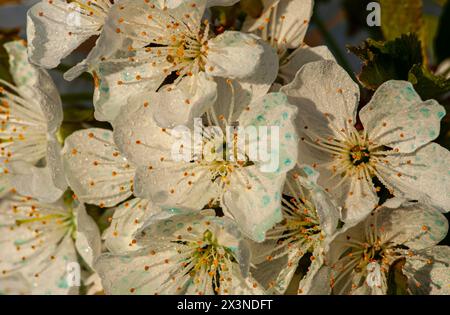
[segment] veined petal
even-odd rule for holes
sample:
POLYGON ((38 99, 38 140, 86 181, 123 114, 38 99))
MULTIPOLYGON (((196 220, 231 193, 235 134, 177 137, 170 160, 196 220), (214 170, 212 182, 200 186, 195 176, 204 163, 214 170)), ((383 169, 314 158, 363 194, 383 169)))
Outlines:
POLYGON ((448 222, 444 215, 432 207, 421 204, 409 204, 396 209, 391 209, 383 207, 380 211, 380 214, 377 219, 377 225, 379 230, 384 234, 386 239, 388 239, 395 244, 403 244, 414 250, 420 250, 437 244, 444 239, 448 231, 448 222))
POLYGON ((264 174, 256 166, 250 166, 231 174, 230 184, 223 196, 222 204, 226 212, 233 217, 243 232, 250 238, 258 242, 264 241, 266 232, 276 224, 282 220, 281 205, 281 198, 282 188, 285 178, 284 174, 274 176, 271 174, 264 174))
POLYGON ((450 211, 450 188, 448 184, 450 179, 450 172, 449 168, 450 158, 450 152, 446 149, 435 143, 429 143, 412 154, 388 156, 384 159, 389 163, 379 166, 380 179, 385 183, 388 188, 392 189, 395 195, 412 200, 418 200, 424 203, 438 207, 442 212, 446 212, 450 211))
POLYGON ((112 131, 101 129, 93 128, 75 132, 66 139, 63 151, 66 176, 71 187, 77 196, 81 201, 107 207, 113 206, 126 199, 132 195, 132 191, 135 168, 119 151, 114 142, 112 131))
POLYGON ((298 72, 293 82, 281 88, 281 92, 285 93, 288 97, 289 103, 296 105, 299 109, 298 115, 302 117, 306 122, 313 113, 317 118, 322 113, 321 122, 318 118, 308 127, 318 134, 323 134, 320 130, 330 130, 329 124, 333 124, 338 130, 345 129, 350 125, 356 124, 356 112, 359 101, 359 87, 350 77, 345 70, 333 61, 327 60, 308 63, 298 72), (328 115, 328 120, 324 114, 328 115))
POLYGON ((73 3, 59 0, 50 1, 41 1, 35 5, 28 11, 27 18, 27 34, 30 45, 29 47, 30 57, 33 62, 45 68, 53 68, 57 66, 63 58, 67 56, 82 43, 92 36, 99 34, 107 14, 108 9, 112 5, 107 1, 96 0, 90 1, 82 0, 73 3))
POLYGON ((217 85, 212 78, 207 77, 204 72, 200 72, 191 76, 184 77, 175 88, 167 86, 160 90, 151 101, 156 108, 156 113, 154 116, 155 121, 162 127, 173 128, 179 125, 191 125, 194 118, 199 118, 213 105, 217 97, 217 85))
POLYGON ((265 50, 262 44, 260 44, 255 36, 235 31, 227 31, 208 41, 208 49, 205 68, 206 73, 213 76, 218 76, 233 79, 247 79, 256 74, 260 64, 267 63, 261 58, 270 57, 265 54, 265 50))
POLYGON ((417 257, 407 259, 403 270, 408 279, 408 287, 412 294, 423 295, 446 295, 450 294, 450 268, 449 264, 450 250, 450 246, 437 246, 428 248, 419 252, 417 257))
POLYGON ((140 246, 136 246, 133 242, 137 234, 143 226, 154 220, 161 220, 176 214, 178 214, 182 211, 175 208, 170 208, 166 209, 155 206, 153 203, 145 199, 135 198, 118 205, 116 208, 113 215, 110 227, 103 233, 103 238, 109 251, 115 254, 124 253, 142 248, 140 246))
POLYGON ((74 210, 74 214, 77 222, 77 232, 75 238, 75 245, 78 252, 81 256, 88 266, 92 268, 95 260, 100 256, 101 252, 101 243, 100 232, 98 227, 94 220, 88 215, 85 208, 83 204, 78 204, 74 210))
POLYGON ((347 195, 341 198, 346 202, 341 215, 343 221, 350 225, 357 223, 364 219, 371 211, 377 207, 379 199, 377 195, 376 190, 372 182, 361 175, 363 177, 353 176, 349 179, 349 186, 347 195))
POLYGON ((254 126, 258 129, 260 139, 257 144, 259 151, 259 161, 257 158, 255 163, 263 172, 270 173, 285 173, 294 167, 297 160, 297 147, 298 139, 295 131, 294 122, 297 112, 297 108, 289 104, 285 95, 281 93, 271 93, 251 104, 242 112, 238 120, 240 125, 245 128, 254 126), (271 149, 268 148, 268 143, 262 143, 270 139, 271 149), (267 133, 267 139, 262 134, 265 130, 267 133), (269 161, 267 161, 267 156, 261 155, 270 155, 269 161), (265 149, 267 150, 261 153, 265 149))
POLYGON ((65 185, 61 188, 54 185, 54 173, 49 166, 43 167, 37 167, 29 163, 22 161, 17 161, 9 163, 8 168, 11 175, 10 182, 13 188, 22 195, 33 197, 43 202, 53 202, 60 198, 67 186, 65 185))
POLYGON ((243 29, 249 32, 254 32, 258 35, 262 35, 266 39, 283 50, 290 49, 294 49, 300 46, 303 42, 309 23, 312 14, 314 3, 312 0, 292 0, 288 1, 282 0, 263 0, 264 12, 258 19, 248 18, 245 22, 243 29))
POLYGON ((213 200, 217 199, 220 195, 219 187, 211 179, 210 171, 205 167, 197 167, 197 163, 179 163, 168 161, 164 161, 151 167, 151 170, 147 167, 140 167, 137 171, 135 181, 135 194, 140 197, 149 199, 158 205, 168 207, 177 207, 181 206, 194 209, 201 209, 213 200))
POLYGON ((96 120, 113 122, 119 114, 122 107, 127 107, 129 98, 140 93, 151 91, 155 91, 161 84, 165 77, 159 69, 153 68, 145 63, 136 63, 122 62, 118 63, 105 61, 99 63, 97 67, 92 72, 95 83, 94 99, 95 113, 96 120))
POLYGON ((9 56, 10 71, 20 96, 27 102, 26 106, 32 111, 41 115, 45 121, 48 132, 53 133, 57 131, 61 124, 63 119, 62 103, 57 89, 48 73, 44 70, 37 67, 29 63, 26 46, 23 41, 14 41, 4 44, 9 56))
POLYGON ((293 53, 288 58, 280 67, 278 76, 283 79, 284 84, 287 84, 293 81, 295 77, 297 72, 307 63, 319 61, 324 60, 329 60, 336 61, 333 55, 330 51, 327 46, 310 47, 306 45, 298 49, 293 53))
MULTIPOLYGON (((258 43, 264 50, 260 65, 256 69, 256 73, 247 79, 243 79, 231 80, 219 77, 216 78, 218 93, 217 100, 214 105, 215 111, 219 118, 222 114, 225 118, 231 117, 232 121, 236 121, 245 108, 252 103, 264 97, 269 91, 277 76, 279 65, 277 56, 273 48, 259 38, 258 43), (230 110, 232 112, 230 117, 230 110)), ((232 123, 228 120, 228 124, 232 123)))
POLYGON ((159 101, 157 93, 142 94, 131 99, 128 107, 123 109, 121 113, 114 122, 114 139, 116 144, 119 149, 127 158, 138 166, 145 166, 150 167, 154 164, 160 161, 171 159, 172 148, 177 139, 172 136, 172 130, 159 127, 154 118, 157 114, 156 105, 159 101))
POLYGON ((31 286, 23 276, 21 273, 16 273, 11 275, 1 278, 0 285, 0 295, 31 295, 31 286))
MULTIPOLYGON (((45 163, 46 161, 46 167, 49 169, 52 180, 53 185, 61 191, 65 191, 67 187, 67 184, 65 176, 65 172, 62 159, 61 146, 56 137, 52 135, 48 137, 47 148, 47 153, 45 163)), ((55 196, 54 202, 56 200, 61 196, 55 196)))
POLYGON ((320 221, 320 228, 330 237, 335 233, 339 222, 339 210, 331 196, 318 184, 318 179, 320 174, 308 165, 300 165, 300 168, 306 176, 296 176, 299 183, 309 191, 311 201, 314 206, 320 221))
POLYGON ((440 121, 445 115, 445 109, 434 100, 430 100, 423 102, 420 97, 415 91, 411 83, 404 81, 388 81, 378 88, 369 104, 361 109, 360 116, 363 125, 368 134, 371 141, 377 143, 396 149, 403 153, 409 153, 414 151, 438 137, 440 128, 440 121))

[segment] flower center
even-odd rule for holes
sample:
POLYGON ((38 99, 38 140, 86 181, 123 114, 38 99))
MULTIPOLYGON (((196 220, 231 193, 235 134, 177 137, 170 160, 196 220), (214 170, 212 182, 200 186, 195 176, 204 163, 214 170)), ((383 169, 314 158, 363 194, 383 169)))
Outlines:
POLYGON ((233 252, 230 249, 220 245, 215 236, 210 230, 206 230, 203 234, 202 240, 197 241, 189 241, 184 244, 190 248, 191 254, 183 263, 185 271, 196 282, 204 281, 203 277, 206 273, 210 278, 215 292, 219 292, 221 288, 221 282, 226 280, 223 274, 229 271, 231 264, 236 262, 233 252))
POLYGON ((350 160, 353 164, 354 166, 358 166, 365 163, 369 163, 370 161, 370 152, 368 148, 366 147, 362 147, 358 145, 357 145, 350 149, 350 160))

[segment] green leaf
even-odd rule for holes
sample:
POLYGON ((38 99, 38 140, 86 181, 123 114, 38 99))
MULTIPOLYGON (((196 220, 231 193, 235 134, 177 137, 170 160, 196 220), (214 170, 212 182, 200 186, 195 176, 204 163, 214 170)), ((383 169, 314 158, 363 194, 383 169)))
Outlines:
POLYGON ((421 46, 420 42, 415 34, 403 35, 399 38, 392 41, 375 41, 371 39, 366 40, 362 47, 348 47, 348 49, 363 61, 362 71, 358 76, 359 80, 364 87, 373 90, 377 88, 383 83, 389 80, 408 80, 409 72, 413 65, 423 63, 423 59, 421 53, 421 46))
POLYGON ((393 40, 399 37, 403 34, 419 32, 422 24, 422 0, 380 0, 381 8, 381 27, 386 40, 393 40))
POLYGON ((414 65, 410 71, 408 76, 408 80, 413 84, 415 89, 423 99, 427 99, 436 98, 450 91, 450 80, 448 80, 444 77, 434 75, 431 71, 424 67, 419 65, 414 65))

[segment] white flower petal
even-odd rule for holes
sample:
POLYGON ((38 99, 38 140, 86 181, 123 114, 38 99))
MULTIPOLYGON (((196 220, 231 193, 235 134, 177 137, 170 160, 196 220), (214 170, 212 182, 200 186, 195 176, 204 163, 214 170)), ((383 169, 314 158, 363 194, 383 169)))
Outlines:
POLYGON ((264 12, 258 19, 247 18, 243 27, 244 31, 254 32, 258 35, 269 32, 271 38, 266 39, 269 41, 276 41, 276 44, 283 49, 294 49, 300 46, 303 42, 313 10, 314 1, 310 0, 263 0, 264 12))
POLYGON ((291 55, 287 61, 280 65, 279 75, 283 80, 285 84, 290 83, 295 77, 297 72, 306 64, 312 62, 323 60, 331 60, 336 61, 333 55, 330 51, 327 46, 323 46, 311 47, 305 45, 305 46, 297 50, 291 55))
POLYGON ((81 256, 88 266, 92 268, 94 261, 98 258, 101 253, 101 243, 100 232, 98 227, 94 220, 88 215, 85 208, 83 204, 79 204, 74 211, 77 222, 77 229, 75 245, 78 252, 81 256))
POLYGON ((268 62, 262 59, 267 56, 263 46, 258 40, 256 36, 234 31, 227 31, 208 41, 208 51, 206 59, 205 72, 210 75, 234 79, 247 79, 256 73, 261 64, 268 62))
POLYGON ((450 171, 449 167, 450 161, 450 152, 446 149, 435 143, 429 143, 412 154, 397 156, 393 156, 385 158, 390 164, 378 169, 382 180, 388 187, 393 189, 395 195, 412 200, 418 200, 424 203, 438 207, 442 212, 446 212, 450 211, 450 188, 448 184, 450 180, 450 171))
POLYGON ((134 198, 119 205, 116 208, 113 215, 110 227, 103 233, 103 238, 109 251, 115 254, 124 253, 141 248, 139 246, 135 246, 132 242, 139 230, 151 220, 160 220, 173 215, 180 213, 180 210, 174 208, 164 209, 154 206, 153 203, 145 199, 134 198))
POLYGON ((435 245, 444 239, 448 231, 448 221, 440 212, 428 206, 420 204, 411 204, 395 209, 391 209, 383 207, 380 211, 380 214, 377 219, 377 223, 380 230, 395 244, 403 244, 412 249, 419 250, 435 245))
POLYGON ((113 206, 126 199, 132 195, 132 188, 135 169, 119 151, 114 143, 113 135, 112 131, 92 128, 75 132, 66 139, 63 151, 67 180, 80 201, 108 207, 113 206))
POLYGON ((29 63, 26 47, 24 41, 13 41, 5 44, 4 46, 9 55, 10 71, 17 88, 23 98, 27 101, 27 105, 36 113, 41 113, 46 121, 47 125, 47 130, 51 133, 55 133, 62 123, 63 118, 62 103, 57 89, 48 73, 44 70, 37 67, 29 63))
POLYGON ((228 257, 234 253, 240 251, 239 239, 227 232, 228 226, 233 224, 226 219, 207 217, 197 214, 190 213, 153 223, 144 230, 142 235, 136 239, 137 244, 141 244, 142 249, 121 256, 109 254, 103 254, 97 262, 96 267, 103 281, 106 294, 215 294, 214 288, 217 284, 209 274, 213 269, 214 263, 212 259, 200 260, 192 251, 202 252, 195 246, 207 246, 202 250, 211 250, 214 255, 216 250, 226 253, 223 258, 218 258, 218 266, 220 270, 219 290, 215 293, 244 294, 261 292, 256 283, 250 284, 250 279, 242 274, 236 261, 231 261, 228 257), (210 241, 208 235, 215 239, 213 248, 209 247, 210 241), (189 272, 194 265, 198 266, 194 272, 189 272), (176 240, 183 240, 178 244, 176 240), (227 278, 231 278, 230 284, 227 278), (222 243, 225 238, 226 244, 222 243))
POLYGON ((126 62, 118 63, 105 61, 100 63, 92 72, 96 83, 94 95, 95 116, 97 120, 113 122, 118 115, 122 107, 127 107, 127 103, 130 97, 139 93, 150 91, 155 91, 161 84, 166 76, 162 72, 149 66, 147 63, 134 63, 126 62))
POLYGON ((204 72, 201 72, 192 76, 183 78, 175 88, 165 87, 159 91, 151 101, 157 112, 154 116, 156 122, 162 127, 173 128, 179 125, 188 125, 192 122, 194 118, 199 118, 213 105, 217 97, 217 85, 214 80, 206 76, 204 72))
POLYGON ((404 81, 388 81, 379 87, 369 103, 361 110, 360 115, 361 121, 365 129, 368 133, 371 141, 382 144, 389 147, 398 149, 403 153, 410 153, 433 140, 439 136, 440 122, 445 115, 445 108, 433 100, 423 102, 420 97, 415 91, 411 83, 404 81))
POLYGON ((11 275, 1 278, 0 285, 0 295, 31 295, 31 286, 23 276, 21 273, 16 273, 11 275))
POLYGON ((281 199, 282 187, 285 179, 285 175, 272 176, 268 174, 261 173, 255 166, 244 167, 239 174, 235 173, 231 173, 230 186, 224 194, 222 204, 226 212, 233 217, 243 232, 250 238, 258 242, 264 241, 266 232, 276 224, 282 220, 281 205, 281 199), (255 215, 255 209, 257 209, 257 215, 255 215))
POLYGON ((98 3, 103 7, 102 1, 95 0, 91 1, 82 0, 78 1, 78 5, 59 0, 50 1, 41 1, 35 5, 28 11, 27 20, 27 34, 29 42, 29 47, 30 57, 33 62, 45 68, 53 68, 57 66, 63 58, 67 56, 82 43, 92 36, 99 34, 106 15, 107 14, 97 7, 88 3, 98 3), (92 12, 92 15, 87 13, 92 12))
POLYGON ((348 181, 350 181, 347 195, 344 197, 345 203, 344 207, 342 211, 342 220, 348 224, 351 225, 361 221, 378 205, 379 198, 377 195, 374 185, 370 182, 363 178, 359 178, 354 176, 348 181))
POLYGON ((177 207, 182 206, 193 209, 202 208, 215 198, 220 197, 219 188, 211 179, 210 171, 206 168, 195 167, 197 163, 176 163, 167 161, 156 164, 150 169, 143 167, 138 168, 135 180, 135 192, 137 196, 150 199, 157 205, 168 207, 177 207))
MULTIPOLYGON (((285 95, 281 93, 270 93, 249 105, 240 115, 238 121, 240 126, 247 127, 251 126, 268 128, 268 139, 270 139, 271 147, 267 144, 266 154, 270 155, 269 161, 261 160, 254 162, 262 171, 268 173, 285 173, 294 167, 297 160, 297 147, 298 139, 295 131, 294 122, 297 112, 297 108, 289 104, 285 95)), ((257 145, 261 146, 264 140, 260 140, 257 145)), ((261 153, 258 158, 263 159, 261 153)), ((258 150, 263 150, 260 146, 258 150)))
POLYGON ((412 294, 419 295, 450 295, 450 268, 449 264, 450 250, 450 246, 437 246, 421 251, 418 256, 420 257, 407 259, 403 271, 408 277, 408 285, 412 294))
POLYGON ((170 159, 172 147, 176 140, 171 134, 172 130, 167 130, 158 126, 154 119, 155 115, 157 115, 155 103, 158 102, 158 98, 157 93, 142 94, 130 100, 129 106, 121 112, 114 123, 114 139, 117 146, 122 153, 131 161, 139 166, 151 166, 161 160, 165 160, 170 159))
POLYGON ((43 202, 53 202, 60 198, 65 190, 66 186, 62 189, 54 185, 53 175, 55 175, 49 167, 37 167, 22 161, 18 161, 9 163, 9 168, 11 175, 10 182, 13 188, 22 195, 33 197, 43 202))
POLYGON ((298 72, 293 82, 281 88, 281 92, 285 93, 288 97, 289 103, 296 105, 299 109, 298 115, 309 122, 310 115, 319 118, 322 114, 321 121, 317 118, 308 127, 321 136, 322 134, 321 130, 329 130, 328 125, 329 123, 324 114, 328 114, 334 125, 339 129, 343 128, 347 129, 348 124, 352 125, 356 123, 356 112, 359 101, 359 87, 351 78, 343 68, 339 66, 336 62, 328 60, 308 63, 298 72))

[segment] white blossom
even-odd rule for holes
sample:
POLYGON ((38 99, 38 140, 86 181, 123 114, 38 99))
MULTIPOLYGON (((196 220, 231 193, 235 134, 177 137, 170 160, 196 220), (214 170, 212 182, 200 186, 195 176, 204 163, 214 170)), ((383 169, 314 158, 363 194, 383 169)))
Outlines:
POLYGON ((329 191, 343 207, 342 217, 345 222, 355 223, 364 218, 379 202, 378 192, 381 188, 372 183, 375 176, 396 197, 412 200, 419 200, 438 207, 443 211, 448 211, 450 194, 448 182, 450 174, 448 168, 450 157, 449 151, 431 141, 439 136, 440 121, 445 115, 445 109, 434 100, 422 101, 410 83, 405 81, 389 81, 380 86, 370 101, 359 113, 363 130, 357 128, 357 108, 359 100, 359 88, 342 68, 332 61, 318 61, 306 65, 301 69, 292 83, 280 89, 287 94, 291 103, 297 105, 299 111, 297 129, 301 138, 299 145, 299 159, 316 168, 320 174, 319 183, 329 191))

